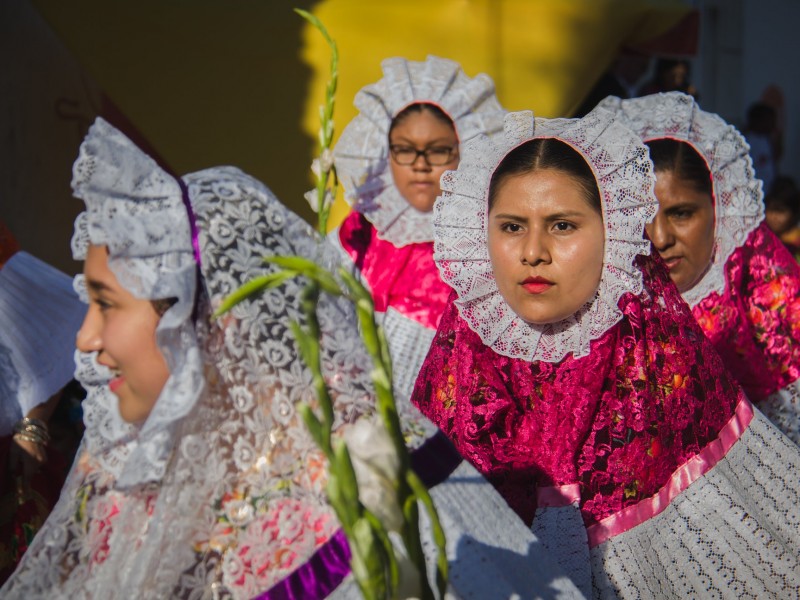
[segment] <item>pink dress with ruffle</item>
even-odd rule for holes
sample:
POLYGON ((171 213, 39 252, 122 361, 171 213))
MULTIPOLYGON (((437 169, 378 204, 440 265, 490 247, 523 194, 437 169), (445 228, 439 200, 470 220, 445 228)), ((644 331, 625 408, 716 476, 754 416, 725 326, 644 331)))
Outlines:
POLYGON ((374 226, 359 212, 351 212, 339 229, 339 241, 371 290, 376 312, 384 313, 391 308, 429 329, 437 329, 451 289, 440 278, 438 270, 433 260, 433 242, 413 243, 400 248, 380 238, 374 226))

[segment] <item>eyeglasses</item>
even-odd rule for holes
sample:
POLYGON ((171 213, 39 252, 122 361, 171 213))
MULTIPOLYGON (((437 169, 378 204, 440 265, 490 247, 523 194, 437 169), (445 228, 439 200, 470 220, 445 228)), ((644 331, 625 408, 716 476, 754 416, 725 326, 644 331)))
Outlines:
POLYGON ((409 166, 414 164, 419 156, 422 156, 428 166, 442 166, 451 162, 458 152, 457 146, 440 146, 428 148, 424 150, 418 150, 412 146, 394 145, 390 145, 390 152, 392 157, 397 164, 403 166, 409 166))

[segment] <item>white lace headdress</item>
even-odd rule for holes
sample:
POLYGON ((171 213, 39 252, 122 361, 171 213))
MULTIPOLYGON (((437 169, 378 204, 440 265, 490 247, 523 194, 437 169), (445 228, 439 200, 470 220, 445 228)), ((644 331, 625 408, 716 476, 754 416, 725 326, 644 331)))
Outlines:
MULTIPOLYGON (((73 168, 73 194, 85 202, 86 210, 76 220, 72 246, 75 260, 84 260, 89 245, 108 246, 109 266, 122 286, 138 298, 151 300, 172 299, 177 300, 160 319, 156 333, 158 346, 166 359, 170 376, 146 421, 140 425, 127 424, 120 416, 117 399, 107 387, 112 372, 96 363, 96 353, 76 352, 77 377, 87 390, 87 398, 84 403, 85 443, 90 452, 116 477, 118 486, 122 487, 161 480, 172 449, 176 424, 195 406, 203 388, 202 364, 192 319, 197 278, 189 220, 180 184, 133 144, 128 138, 99 117, 89 130, 73 168)), ((77 292, 88 302, 84 277, 78 274, 75 284, 77 292)))
POLYGON ((389 165, 389 131, 393 118, 401 111, 414 103, 431 103, 442 109, 453 121, 460 145, 480 134, 492 135, 501 131, 504 112, 496 97, 493 83, 487 75, 481 74, 473 78, 466 76, 457 63, 430 55, 425 62, 414 62, 399 57, 382 61, 383 78, 375 84, 368 85, 357 94, 354 102, 360 113, 345 128, 334 150, 336 169, 345 190, 345 197, 355 210, 363 214, 375 227, 380 237, 399 247, 413 243, 428 242, 433 239, 432 214, 419 211, 411 206, 399 193, 394 183, 389 165))
POLYGON ((691 96, 678 92, 669 92, 627 100, 609 96, 599 105, 613 111, 646 142, 661 139, 671 139, 686 142, 704 159, 711 173, 715 215, 715 244, 711 262, 702 279, 682 296, 690 306, 694 306, 713 292, 723 294, 726 285, 725 265, 731 254, 746 241, 750 233, 764 220, 763 183, 756 178, 749 152, 749 146, 741 133, 717 115, 702 110, 691 96))
POLYGON ((590 342, 598 338, 621 319, 622 314, 617 305, 624 292, 639 294, 642 290, 642 274, 634 264, 636 256, 650 254, 650 243, 643 238, 645 224, 653 218, 657 209, 652 168, 646 146, 608 110, 596 109, 581 119, 535 119, 530 111, 510 113, 505 116, 505 135, 494 140, 482 135, 465 144, 459 168, 442 176, 442 195, 434 206, 435 256, 442 278, 458 293, 457 306, 462 317, 483 342, 501 355, 533 361, 558 362, 570 352, 576 358, 588 355, 590 342), (592 169, 601 194, 605 232, 604 264, 597 292, 577 313, 560 322, 544 325, 530 325, 517 316, 499 292, 493 272, 487 245, 488 195, 491 177, 498 164, 512 149, 533 138, 554 138, 566 143, 581 154, 592 169))

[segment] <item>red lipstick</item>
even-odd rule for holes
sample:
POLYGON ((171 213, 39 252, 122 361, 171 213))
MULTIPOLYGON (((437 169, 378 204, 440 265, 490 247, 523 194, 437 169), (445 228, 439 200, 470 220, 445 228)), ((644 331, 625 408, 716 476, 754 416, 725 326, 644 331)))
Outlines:
POLYGON ((521 284, 524 289, 529 293, 534 294, 539 294, 544 292, 551 288, 554 284, 553 282, 542 277, 528 277, 521 284))
POLYGON ((109 381, 109 388, 111 392, 116 394, 117 390, 121 387, 124 381, 124 376, 117 376, 109 381))

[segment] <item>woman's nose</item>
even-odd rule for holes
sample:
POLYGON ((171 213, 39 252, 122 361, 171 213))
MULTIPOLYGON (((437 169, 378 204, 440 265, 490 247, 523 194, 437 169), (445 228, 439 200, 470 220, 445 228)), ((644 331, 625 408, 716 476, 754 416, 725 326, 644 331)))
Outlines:
POLYGON ((549 262, 550 256, 544 236, 539 233, 531 231, 526 237, 523 249, 521 260, 524 264, 535 265, 544 262, 549 262))
POLYGON ((97 310, 92 306, 90 306, 76 337, 76 345, 77 349, 83 352, 90 352, 102 350, 101 335, 101 320, 97 310))
POLYGON ((661 253, 670 247, 675 243, 675 238, 667 219, 660 210, 652 223, 646 225, 646 231, 655 248, 661 253))

